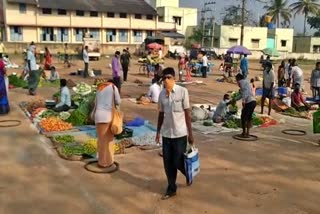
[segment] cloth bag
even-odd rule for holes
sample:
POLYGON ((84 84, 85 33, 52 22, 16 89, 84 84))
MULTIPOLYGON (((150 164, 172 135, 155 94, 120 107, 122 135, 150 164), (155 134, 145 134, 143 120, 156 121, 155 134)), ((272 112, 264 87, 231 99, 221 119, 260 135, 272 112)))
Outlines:
POLYGON ((115 88, 113 84, 113 93, 112 110, 112 114, 111 127, 111 131, 114 135, 118 135, 122 133, 123 129, 123 116, 122 112, 117 109, 115 103, 115 88))
POLYGON ((200 170, 200 163, 198 149, 194 147, 190 147, 192 148, 186 153, 185 152, 185 156, 184 160, 185 164, 186 178, 189 183, 193 181, 194 177, 199 174, 200 170))

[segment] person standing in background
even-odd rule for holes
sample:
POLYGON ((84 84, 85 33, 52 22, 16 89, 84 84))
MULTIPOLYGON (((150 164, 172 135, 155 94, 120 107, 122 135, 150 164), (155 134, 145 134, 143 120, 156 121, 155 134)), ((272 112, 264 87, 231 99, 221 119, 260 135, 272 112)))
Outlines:
POLYGON ((112 64, 111 62, 112 67, 112 71, 113 81, 116 86, 117 87, 120 94, 121 94, 121 69, 120 56, 120 52, 116 50, 115 55, 112 59, 112 64))
POLYGON ((0 53, 0 115, 5 115, 9 113, 10 109, 8 95, 8 93, 5 79, 7 74, 6 75, 6 70, 5 65, 2 59, 2 53, 0 53))
POLYGON ((83 77, 86 78, 90 75, 88 74, 89 64, 89 59, 88 50, 88 46, 85 46, 84 51, 83 49, 83 54, 84 68, 83 77))
POLYGON ((281 64, 278 69, 278 87, 283 87, 287 84, 284 83, 286 83, 285 76, 285 62, 284 59, 281 63, 281 64))
POLYGON ((69 56, 69 50, 68 45, 66 42, 64 45, 64 66, 66 63, 68 68, 71 67, 69 56))
POLYGON ((32 95, 36 95, 36 90, 38 86, 39 82, 39 75, 40 75, 38 67, 36 63, 35 52, 34 54, 35 48, 35 46, 31 44, 27 53, 27 61, 29 73, 28 82, 29 94, 32 95))
POLYGON ((48 48, 49 47, 45 47, 45 59, 44 70, 50 70, 52 65, 52 56, 48 48))
POLYGON ((286 86, 289 87, 290 87, 291 83, 291 79, 292 67, 291 65, 292 59, 289 59, 287 64, 285 66, 285 72, 286 86))
POLYGON ((318 97, 319 100, 320 94, 320 61, 316 63, 316 66, 314 70, 312 71, 311 76, 310 82, 312 93, 314 98, 316 98, 318 97))
POLYGON ((302 91, 303 91, 304 87, 303 89, 303 80, 304 82, 303 76, 303 72, 302 70, 298 65, 295 58, 291 62, 291 68, 292 66, 291 74, 292 84, 292 88, 295 88, 295 85, 298 83, 299 84, 302 91))
POLYGON ((162 48, 159 48, 158 52, 159 58, 160 59, 162 59, 163 55, 162 48))
POLYGON ((120 55, 120 60, 123 72, 123 79, 126 83, 127 79, 128 72, 130 61, 130 57, 126 49, 123 49, 123 52, 121 56, 120 55))
POLYGON ((268 114, 270 117, 272 107, 272 103, 274 98, 274 90, 275 76, 273 67, 272 63, 268 61, 267 63, 266 61, 265 69, 263 72, 263 93, 261 101, 261 114, 265 113, 264 112, 264 107, 265 99, 268 98, 269 100, 269 107, 268 114))
POLYGON ((201 51, 202 55, 202 60, 201 58, 202 64, 201 70, 202 76, 202 78, 207 78, 208 61, 208 59, 206 55, 206 52, 205 51, 201 51))
POLYGON ((242 73, 244 79, 246 79, 248 75, 248 65, 249 67, 248 63, 247 54, 244 54, 240 62, 240 69, 242 73))

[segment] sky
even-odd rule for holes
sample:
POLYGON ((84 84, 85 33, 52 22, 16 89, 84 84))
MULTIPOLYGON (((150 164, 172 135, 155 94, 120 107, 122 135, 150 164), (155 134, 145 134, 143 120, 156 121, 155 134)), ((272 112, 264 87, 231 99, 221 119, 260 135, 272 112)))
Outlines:
MULTIPOLYGON (((205 1, 214 1, 216 2, 214 15, 218 23, 221 23, 222 15, 220 15, 224 13, 224 8, 225 8, 232 5, 239 5, 241 2, 241 0, 180 0, 180 7, 195 7, 199 9, 198 12, 200 12, 203 7, 205 1)), ((266 10, 263 10, 264 3, 261 3, 256 0, 247 0, 248 9, 250 10, 254 17, 258 20, 258 17, 264 14, 266 10)), ((299 33, 303 33, 303 22, 304 18, 302 15, 298 15, 292 19, 291 23, 291 27, 294 27, 295 31, 295 34, 299 33)), ((311 31, 309 26, 307 26, 307 34, 312 34, 313 30, 312 29, 311 31)), ((289 4, 289 5, 297 0, 288 0, 289 4)), ((264 0, 262 1, 270 2, 270 0, 264 0)), ((317 1, 320 3, 320 0, 317 1)), ((169 1, 171 0, 166 0, 169 1)))

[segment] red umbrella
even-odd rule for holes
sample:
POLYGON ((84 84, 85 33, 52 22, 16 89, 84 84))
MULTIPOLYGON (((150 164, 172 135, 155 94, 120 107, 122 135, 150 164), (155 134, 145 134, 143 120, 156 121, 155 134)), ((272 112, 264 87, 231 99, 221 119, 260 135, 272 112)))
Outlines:
POLYGON ((153 49, 158 49, 163 48, 163 46, 157 43, 151 43, 147 45, 148 48, 153 49))

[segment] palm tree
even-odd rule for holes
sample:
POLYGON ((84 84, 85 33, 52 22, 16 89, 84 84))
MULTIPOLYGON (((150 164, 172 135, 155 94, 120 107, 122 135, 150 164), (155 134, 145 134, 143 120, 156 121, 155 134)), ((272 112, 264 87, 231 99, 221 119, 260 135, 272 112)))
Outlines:
POLYGON ((306 33, 306 23, 308 15, 312 14, 316 14, 319 13, 320 4, 318 2, 320 1, 316 0, 299 0, 296 2, 291 4, 290 6, 292 10, 293 12, 294 10, 294 15, 300 14, 304 14, 304 36, 306 33))
POLYGON ((291 24, 290 23, 291 15, 291 11, 287 5, 288 5, 288 0, 272 0, 270 5, 268 5, 264 6, 264 9, 268 12, 265 14, 271 16, 273 21, 277 26, 278 27, 280 27, 280 19, 282 18, 284 22, 291 24))

